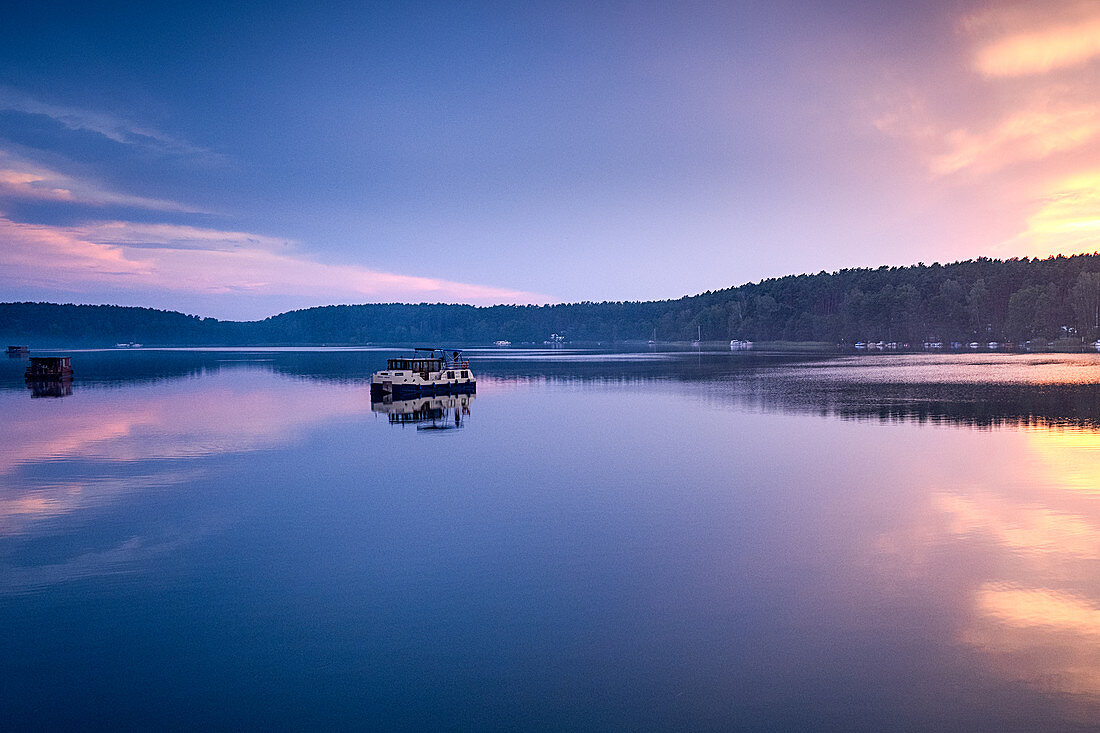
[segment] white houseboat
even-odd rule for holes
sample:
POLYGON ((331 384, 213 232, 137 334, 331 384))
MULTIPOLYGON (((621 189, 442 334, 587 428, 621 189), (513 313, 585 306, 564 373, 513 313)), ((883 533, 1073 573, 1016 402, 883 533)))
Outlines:
POLYGON ((461 351, 429 348, 415 348, 413 356, 388 359, 386 369, 373 373, 371 380, 371 400, 385 399, 401 400, 430 395, 475 392, 477 387, 475 377, 461 351))

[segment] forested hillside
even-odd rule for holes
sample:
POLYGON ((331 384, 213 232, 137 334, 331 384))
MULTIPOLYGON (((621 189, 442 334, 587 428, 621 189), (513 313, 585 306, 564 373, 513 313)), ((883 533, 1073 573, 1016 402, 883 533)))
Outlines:
POLYGON ((0 303, 0 342, 39 345, 111 345, 118 342, 139 342, 149 345, 225 345, 419 342, 487 343, 499 339, 540 343, 555 332, 574 342, 644 340, 691 340, 700 332, 704 340, 815 341, 842 343, 871 340, 906 342, 1077 338, 1090 341, 1100 337, 1100 254, 1042 259, 974 260, 955 263, 862 269, 784 277, 670 301, 577 303, 547 306, 492 306, 381 304, 328 306, 288 312, 257 322, 222 321, 145 308, 24 303, 0 303))

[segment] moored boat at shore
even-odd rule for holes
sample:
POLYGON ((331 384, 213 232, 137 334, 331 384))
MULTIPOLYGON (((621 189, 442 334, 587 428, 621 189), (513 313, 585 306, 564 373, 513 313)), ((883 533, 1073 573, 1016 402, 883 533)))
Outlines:
POLYGON ((436 348, 415 348, 413 356, 387 359, 387 368, 374 373, 371 379, 371 400, 386 399, 407 399, 420 396, 470 392, 476 391, 476 380, 460 350, 447 350, 436 348))

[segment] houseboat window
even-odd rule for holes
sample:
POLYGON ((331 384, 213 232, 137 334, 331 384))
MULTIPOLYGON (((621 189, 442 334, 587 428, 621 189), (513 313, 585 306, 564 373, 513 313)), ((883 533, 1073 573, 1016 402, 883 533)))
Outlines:
POLYGON ((464 370, 461 373, 461 377, 466 378, 468 377, 468 371, 464 370))
POLYGON ((455 378, 455 373, 452 371, 448 371, 447 374, 447 379, 451 379, 455 378))

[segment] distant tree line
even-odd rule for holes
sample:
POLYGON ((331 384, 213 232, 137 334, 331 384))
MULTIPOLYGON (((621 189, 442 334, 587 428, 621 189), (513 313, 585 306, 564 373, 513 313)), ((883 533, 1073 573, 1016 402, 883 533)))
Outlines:
POLYGON ((692 340, 700 333, 704 340, 815 341, 850 344, 862 340, 907 342, 1076 338, 1089 341, 1100 338, 1100 254, 1069 256, 999 260, 983 258, 955 263, 860 269, 777 278, 674 300, 639 302, 587 302, 542 306, 476 306, 435 304, 376 304, 326 306, 288 312, 255 322, 223 321, 146 308, 35 303, 0 303, 0 342, 15 344, 92 345, 138 342, 148 345, 207 345, 417 343, 485 343, 499 340, 540 343, 556 332, 575 342, 612 342, 656 338, 661 341, 692 340))

